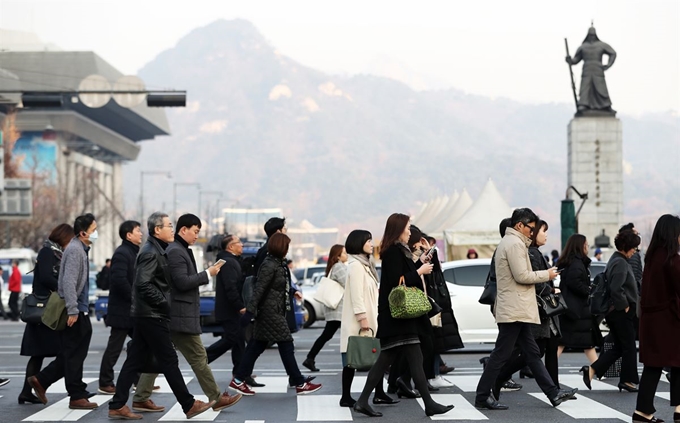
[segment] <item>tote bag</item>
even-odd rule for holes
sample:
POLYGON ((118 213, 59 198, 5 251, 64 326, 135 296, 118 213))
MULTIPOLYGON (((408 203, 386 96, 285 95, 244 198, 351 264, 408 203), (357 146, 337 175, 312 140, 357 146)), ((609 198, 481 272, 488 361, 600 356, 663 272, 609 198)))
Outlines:
POLYGON ((317 301, 333 310, 337 308, 344 295, 344 288, 337 282, 327 277, 322 277, 314 297, 317 301))

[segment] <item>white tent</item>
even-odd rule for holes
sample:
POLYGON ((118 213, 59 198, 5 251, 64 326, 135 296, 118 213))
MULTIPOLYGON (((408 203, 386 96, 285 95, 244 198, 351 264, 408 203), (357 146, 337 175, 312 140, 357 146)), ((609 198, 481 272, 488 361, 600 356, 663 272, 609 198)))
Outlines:
POLYGON ((461 218, 451 227, 444 230, 447 247, 447 251, 449 259, 465 259, 468 248, 474 248, 478 253, 479 257, 490 257, 500 238, 498 227, 501 220, 511 216, 512 209, 501 196, 494 183, 489 179, 476 201, 472 204, 461 218))
POLYGON ((425 227, 437 216, 442 209, 448 202, 448 196, 436 197, 433 201, 428 203, 427 209, 423 211, 419 217, 413 223, 420 228, 425 227))
POLYGON ((473 203, 473 201, 465 188, 456 202, 448 209, 444 220, 431 232, 440 234, 454 225, 465 213, 473 203))
POLYGON ((448 216, 452 208, 460 197, 457 189, 449 198, 448 202, 444 206, 441 211, 436 215, 426 227, 420 227, 420 229, 426 233, 438 233, 442 232, 438 229, 448 216))

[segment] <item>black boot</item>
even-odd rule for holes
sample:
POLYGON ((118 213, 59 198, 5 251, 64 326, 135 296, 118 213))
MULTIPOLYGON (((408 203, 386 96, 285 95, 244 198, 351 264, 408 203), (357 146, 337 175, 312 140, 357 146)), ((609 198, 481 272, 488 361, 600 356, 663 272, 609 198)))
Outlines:
POLYGON ((356 402, 351 396, 351 387, 352 383, 355 373, 355 369, 345 366, 342 372, 342 394, 339 405, 342 407, 353 407, 356 402))

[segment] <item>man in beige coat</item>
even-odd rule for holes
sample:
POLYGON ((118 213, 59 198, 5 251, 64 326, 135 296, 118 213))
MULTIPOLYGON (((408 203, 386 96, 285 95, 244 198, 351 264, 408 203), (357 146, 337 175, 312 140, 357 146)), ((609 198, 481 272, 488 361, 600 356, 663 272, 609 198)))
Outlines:
POLYGON ((478 384, 476 391, 475 407, 493 410, 504 410, 508 408, 491 395, 491 391, 502 368, 508 360, 516 343, 526 356, 527 363, 534 375, 536 382, 554 406, 558 406, 563 401, 573 398, 577 390, 564 391, 555 386, 540 358, 539 349, 531 332, 531 324, 540 324, 534 284, 549 281, 557 276, 556 267, 543 271, 532 271, 528 250, 531 243, 530 236, 535 229, 539 217, 528 208, 514 210, 511 220, 511 227, 507 229, 495 253, 495 267, 497 282, 497 296, 495 306, 495 316, 499 331, 495 346, 478 384))

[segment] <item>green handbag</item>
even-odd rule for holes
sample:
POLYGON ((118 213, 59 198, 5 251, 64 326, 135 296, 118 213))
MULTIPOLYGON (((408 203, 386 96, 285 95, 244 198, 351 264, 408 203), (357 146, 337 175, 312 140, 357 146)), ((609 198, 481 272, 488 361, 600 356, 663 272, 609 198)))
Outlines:
MULTIPOLYGON (((369 329, 373 335, 371 337, 363 336, 349 336, 346 355, 347 361, 347 365, 351 368, 361 371, 370 370, 375 363, 380 353, 380 344, 379 340, 375 338, 373 329, 369 329)), ((360 329, 359 334, 362 333, 360 329)))
POLYGON ((392 317, 396 319, 410 319, 419 317, 428 313, 432 307, 425 292, 415 287, 407 287, 403 276, 402 276, 397 287, 393 288, 388 297, 389 306, 392 317))
POLYGON ((56 331, 60 331, 65 329, 68 318, 64 299, 60 297, 56 291, 51 293, 46 305, 42 318, 42 323, 49 328, 56 331))

